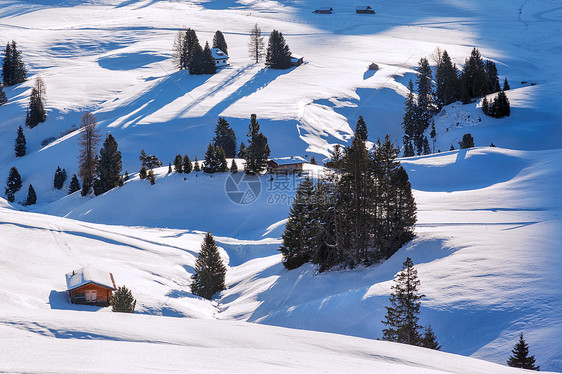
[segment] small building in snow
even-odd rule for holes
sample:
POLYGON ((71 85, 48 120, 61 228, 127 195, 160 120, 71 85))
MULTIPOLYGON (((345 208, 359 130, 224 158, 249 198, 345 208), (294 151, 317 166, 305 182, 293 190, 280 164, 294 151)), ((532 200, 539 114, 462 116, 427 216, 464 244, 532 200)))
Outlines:
POLYGON ((220 67, 227 66, 229 57, 221 50, 218 48, 212 48, 211 51, 214 62, 216 67, 220 67))
POLYGON ((303 165, 308 162, 303 158, 299 156, 293 156, 289 157, 275 158, 267 161, 267 172, 280 174, 287 173, 285 174, 294 173, 298 173, 303 171, 303 165))
POLYGON ((299 66, 304 63, 304 59, 303 57, 298 55, 292 54, 291 57, 291 66, 299 66))
POLYGON ((329 7, 321 7, 323 8, 319 8, 314 11, 313 12, 313 13, 322 14, 332 14, 333 12, 333 8, 329 7))
POLYGON ((113 276, 111 273, 100 271, 87 266, 80 269, 65 274, 67 287, 71 302, 77 304, 87 304, 103 306, 109 305, 112 293, 116 288, 113 276))
POLYGON ((368 6, 360 6, 356 7, 356 13, 361 14, 375 14, 375 10, 372 7, 368 6))

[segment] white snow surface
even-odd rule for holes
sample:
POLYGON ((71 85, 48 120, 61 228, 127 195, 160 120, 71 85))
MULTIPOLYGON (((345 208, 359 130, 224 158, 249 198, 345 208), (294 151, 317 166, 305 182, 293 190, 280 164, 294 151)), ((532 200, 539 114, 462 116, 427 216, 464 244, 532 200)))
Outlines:
MULTIPOLYGON (((0 0, 0 44, 16 39, 29 69, 29 81, 5 89, 10 102, 0 107, 0 174, 4 179, 13 165, 22 173, 23 187, 12 205, 0 197, 0 373, 91 372, 299 372, 467 373, 516 372, 504 363, 522 330, 541 369, 562 372, 562 239, 562 200, 559 193, 562 182, 562 84, 559 72, 562 14, 559 0, 440 0, 375 3, 376 16, 354 14, 361 2, 234 0, 203 1, 143 0, 0 0), (408 80, 415 78, 416 61, 441 47, 461 66, 474 45, 497 64, 501 77, 509 77, 512 115, 502 120, 483 116, 478 103, 447 106, 437 118, 435 150, 442 153, 401 160, 410 176, 418 208, 416 238, 387 261, 377 266, 319 274, 311 264, 286 272, 277 249, 299 177, 261 178, 261 193, 251 205, 235 205, 224 192, 229 174, 167 174, 167 166, 157 169, 155 186, 137 177, 141 148, 168 163, 178 153, 202 159, 219 115, 225 117, 244 142, 250 115, 256 112, 274 157, 299 156, 321 160, 335 143, 347 144, 359 114, 366 118, 371 142, 387 134, 400 140, 402 108, 408 80), (80 115, 89 109, 98 117, 101 135, 114 134, 123 156, 123 167, 132 177, 124 186, 97 197, 84 197, 51 188, 56 166, 76 174, 80 115), (407 255, 416 263, 424 295, 420 323, 432 326, 445 353, 379 341, 392 280, 407 255), (138 301, 136 315, 112 314, 109 308, 69 305, 64 274, 85 265, 113 273, 117 285, 130 287, 138 301), (170 51, 178 27, 193 27, 203 44, 219 28, 227 38, 230 66, 211 76, 193 76, 173 68, 170 51), (226 289, 209 302, 191 295, 189 286, 195 260, 205 231, 213 232, 228 268, 226 289), (304 56, 305 64, 288 70, 269 70, 247 57, 248 30, 257 22, 266 35, 273 29, 282 31, 293 53, 304 56), (48 121, 31 130, 25 127, 29 154, 17 160, 12 153, 17 127, 22 125, 34 76, 42 76, 47 88, 48 121), (470 131, 478 147, 469 150, 446 151, 470 131), (30 182, 38 193, 38 205, 22 207, 30 182), (313 9, 328 5, 335 9, 332 15, 312 14, 313 9), (367 71, 371 61, 379 64, 379 71, 367 71), (57 139, 43 147, 40 142, 51 136, 57 139)), ((321 175, 321 166, 305 165, 310 174, 321 175)))

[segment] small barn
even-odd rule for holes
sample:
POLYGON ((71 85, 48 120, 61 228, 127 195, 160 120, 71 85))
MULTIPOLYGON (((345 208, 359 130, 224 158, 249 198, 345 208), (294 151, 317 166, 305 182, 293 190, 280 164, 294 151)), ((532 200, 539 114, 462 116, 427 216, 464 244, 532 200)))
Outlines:
POLYGON ((323 8, 319 8, 314 11, 313 12, 313 13, 322 14, 332 14, 333 12, 333 8, 329 7, 321 7, 323 8))
POLYGON ((229 57, 221 50, 218 48, 212 48, 211 51, 214 62, 216 67, 220 67, 227 66, 229 57))
POLYGON ((291 66, 299 66, 304 63, 304 58, 305 57, 293 54, 291 56, 291 66))
POLYGON ((360 6, 356 7, 356 13, 361 14, 375 14, 375 10, 372 7, 368 6, 360 6))
POLYGON ((87 266, 65 274, 66 279, 67 289, 71 302, 77 304, 88 304, 92 305, 105 306, 109 305, 112 293, 116 288, 115 282, 112 274, 107 272, 101 271, 87 266))
POLYGON ((293 156, 289 157, 275 158, 267 161, 267 169, 268 173, 283 174, 298 173, 303 171, 303 165, 307 163, 305 159, 299 156, 293 156))

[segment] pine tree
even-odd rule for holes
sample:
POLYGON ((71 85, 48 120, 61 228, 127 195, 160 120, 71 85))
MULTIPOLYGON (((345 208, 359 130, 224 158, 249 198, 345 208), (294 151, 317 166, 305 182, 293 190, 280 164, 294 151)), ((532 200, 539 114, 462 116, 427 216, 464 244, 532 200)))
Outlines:
POLYGON ((145 151, 141 149, 141 153, 139 157, 139 161, 141 161, 142 165, 149 169, 152 169, 157 167, 161 167, 163 164, 158 158, 156 155, 147 155, 145 151))
POLYGON ((429 142, 426 136, 424 136, 423 139, 423 154, 426 155, 431 154, 431 150, 430 147, 429 142))
POLYGON ((172 169, 172 165, 170 161, 168 169, 168 174, 171 174, 173 170, 172 169))
POLYGON ((310 163, 312 165, 318 165, 318 163, 315 158, 314 155, 312 158, 311 156, 310 163))
POLYGON ((200 165, 198 161, 197 156, 195 156, 193 167, 193 171, 198 172, 201 170, 200 165))
POLYGON ((488 80, 489 93, 492 93, 500 91, 500 87, 498 73, 496 65, 493 61, 487 60, 485 63, 485 69, 487 74, 488 80))
POLYGON ((112 311, 115 312, 130 313, 134 313, 136 302, 135 298, 133 296, 131 291, 125 286, 117 287, 117 290, 111 295, 110 303, 112 307, 112 311))
POLYGON ((248 44, 249 50, 249 56, 257 63, 263 58, 264 52, 264 44, 263 37, 261 31, 261 29, 256 23, 250 31, 250 40, 248 44))
POLYGON ((124 181, 128 181, 129 180, 129 176, 128 171, 126 171, 124 177, 123 176, 124 181))
POLYGON ((199 255, 195 263, 194 273, 192 277, 191 292, 194 294, 210 300, 214 294, 225 289, 225 282, 226 268, 219 254, 218 248, 212 235, 208 232, 205 237, 200 250, 199 255))
POLYGON ((0 83, 0 105, 1 105, 5 104, 8 100, 6 93, 4 92, 4 88, 2 83, 0 83))
POLYGON ((147 170, 145 166, 142 166, 139 172, 139 178, 141 179, 145 179, 147 176, 147 170))
POLYGON ((121 153, 118 149, 118 145, 113 136, 109 134, 104 142, 100 152, 96 168, 96 178, 94 184, 94 192, 96 196, 104 193, 118 186, 121 177, 122 163, 121 153))
POLYGON ((27 206, 35 204, 37 200, 37 196, 35 191, 32 185, 30 183, 28 190, 28 192, 25 204, 27 206))
POLYGON ((22 188, 22 182, 21 177, 16 167, 11 167, 6 184, 5 193, 7 197, 9 202, 14 202, 14 194, 22 188))
POLYGON ((383 340, 408 344, 413 345, 419 345, 421 340, 420 331, 421 327, 418 323, 421 303, 419 302, 424 296, 418 292, 420 282, 417 276, 417 270, 414 268, 412 260, 408 257, 404 263, 402 269, 395 279, 395 283, 392 287, 392 292, 390 298, 391 306, 386 308, 387 312, 385 320, 381 322, 387 326, 383 331, 383 340))
POLYGON ((213 40, 213 48, 217 48, 223 52, 227 55, 228 55, 228 47, 225 39, 223 33, 219 30, 217 30, 214 35, 213 40))
POLYGON ((367 126, 362 116, 360 115, 357 122, 355 129, 355 137, 357 137, 363 141, 367 141, 368 133, 367 126))
POLYGON ((10 42, 12 43, 7 43, 5 51, 2 69, 3 80, 4 86, 12 86, 24 82, 27 78, 27 72, 25 66, 21 57, 21 52, 17 50, 17 45, 15 41, 10 42))
POLYGON ((504 81, 503 90, 504 91, 506 91, 510 90, 510 86, 508 82, 507 77, 506 77, 504 81))
POLYGON ((202 65, 203 74, 215 74, 217 69, 216 70, 216 65, 208 42, 206 42, 203 52, 203 56, 202 65))
POLYGON ((483 61, 479 51, 475 48, 473 48, 471 55, 465 62, 464 70, 461 75, 462 84, 465 90, 465 94, 468 98, 472 98, 482 96, 490 92, 489 81, 489 77, 485 68, 485 64, 483 61))
POLYGON ((183 171, 183 159, 181 155, 179 154, 175 156, 174 161, 174 169, 176 173, 182 173, 183 171))
POLYGON ((17 136, 15 140, 14 153, 15 151, 15 157, 23 157, 26 153, 26 139, 24 134, 23 129, 20 125, 17 131, 17 136))
POLYGON ((268 158, 270 154, 270 150, 268 145, 267 138, 260 131, 260 126, 257 120, 257 116, 252 113, 249 127, 248 138, 249 144, 246 150, 246 174, 257 174, 261 172, 265 169, 268 158))
POLYGON ((308 262, 313 258, 316 248, 316 241, 313 235, 313 229, 314 221, 313 217, 314 207, 313 200, 314 184, 311 178, 307 177, 299 184, 289 213, 289 217, 282 236, 283 243, 279 250, 283 257, 283 264, 285 268, 289 270, 297 268, 308 262))
POLYGON ((46 112, 44 107, 45 93, 45 85, 41 78, 38 77, 33 88, 32 89, 25 123, 28 128, 34 128, 38 123, 46 122, 46 112))
POLYGON ((198 75, 205 74, 204 58, 205 60, 204 52, 201 46, 197 40, 190 46, 189 53, 188 67, 190 75, 198 75))
POLYGON ((291 67, 291 53, 289 48, 281 32, 274 30, 270 34, 266 56, 266 66, 275 69, 287 69, 291 67))
POLYGON ((237 153, 238 158, 240 158, 245 159, 247 154, 247 148, 244 142, 241 142, 238 154, 237 153))
POLYGON ((205 155, 205 160, 203 168, 203 172, 208 173, 213 173, 218 172, 219 165, 218 152, 214 145, 211 143, 209 143, 208 148, 205 155))
POLYGON ((520 334, 518 343, 514 347, 512 351, 512 355, 508 358, 507 362, 508 366, 538 371, 540 371, 540 366, 535 366, 535 359, 534 355, 529 357, 529 348, 523 337, 522 331, 520 334))
POLYGON ((462 149, 471 148, 475 146, 474 143, 474 139, 470 133, 467 133, 463 135, 462 139, 459 143, 459 148, 462 149))
POLYGON ((79 159, 79 175, 82 180, 82 196, 85 196, 89 194, 93 183, 96 170, 97 159, 96 155, 97 149, 97 144, 99 143, 100 137, 96 129, 96 118, 91 112, 85 112, 81 118, 81 133, 79 141, 80 148, 79 159))
POLYGON ((173 49, 173 62, 177 68, 181 70, 190 68, 189 67, 192 52, 192 48, 196 45, 200 45, 196 34, 194 30, 190 28, 185 28, 179 30, 175 39, 173 49))
POLYGON ((191 173, 193 170, 193 166, 190 159, 189 159, 188 155, 185 155, 183 159, 183 172, 187 174, 191 173))
POLYGON ((490 114, 489 113, 489 103, 486 97, 484 97, 482 101, 482 112, 486 115, 490 114))
POLYGON ((404 112, 402 124, 403 129, 405 134, 403 138, 404 146, 404 156, 407 157, 414 156, 414 151, 413 147, 411 143, 414 139, 416 135, 416 130, 418 127, 417 121, 418 123, 417 107, 416 100, 414 94, 413 82, 410 79, 408 87, 409 91, 405 101, 404 108, 404 112))
POLYGON ((66 170, 65 169, 61 169, 59 165, 55 172, 53 185, 55 189, 62 189, 63 185, 67 178, 66 170))
POLYGON ((75 173, 74 175, 73 173, 69 187, 69 189, 68 193, 71 194, 75 192, 80 190, 81 188, 78 178, 75 173))
POLYGON ((510 115, 510 104, 507 96, 504 91, 500 91, 489 106, 489 108, 486 114, 492 117, 497 118, 501 118, 506 117, 510 115))
POLYGON ((436 69, 435 82, 436 80, 435 95, 435 101, 439 109, 454 102, 460 98, 460 91, 457 68, 452 62, 446 49, 440 56, 436 69))
POLYGON ((235 159, 232 159, 231 165, 230 168, 230 172, 234 174, 238 172, 238 167, 235 159))
POLYGON ((417 69, 418 73, 416 81, 418 91, 417 104, 415 108, 416 114, 416 126, 414 130, 414 142, 417 148, 417 153, 420 154, 423 152, 424 141, 423 140, 423 134, 431 123, 431 119, 435 112, 435 107, 433 99, 434 96, 433 89, 432 73, 427 58, 421 58, 417 69))
POLYGON ((420 346, 427 348, 436 350, 440 350, 441 347, 437 341, 437 339, 431 327, 431 325, 429 325, 425 327, 423 337, 422 337, 420 342, 420 346))
POLYGON ((215 128, 215 135, 213 138, 213 143, 215 147, 222 147, 224 151, 227 158, 234 158, 236 155, 236 136, 233 129, 230 126, 224 117, 219 117, 218 122, 215 128))

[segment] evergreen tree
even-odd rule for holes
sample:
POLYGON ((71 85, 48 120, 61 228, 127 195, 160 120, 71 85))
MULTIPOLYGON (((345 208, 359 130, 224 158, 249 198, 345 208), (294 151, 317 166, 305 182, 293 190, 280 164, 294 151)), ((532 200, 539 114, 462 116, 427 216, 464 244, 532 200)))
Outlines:
POLYGON ((174 169, 176 173, 182 173, 183 171, 183 159, 181 155, 179 154, 175 156, 174 161, 174 169))
POLYGON ((510 367, 514 367, 532 370, 540 371, 540 366, 535 366, 535 359, 534 355, 529 357, 529 348, 523 337, 523 333, 520 333, 519 340, 512 350, 512 355, 508 358, 507 363, 510 367))
POLYGON ((475 146, 474 143, 474 139, 470 133, 467 133, 463 135, 462 139, 459 143, 459 148, 462 149, 471 148, 475 146))
POLYGON ((38 77, 33 88, 31 92, 28 110, 26 115, 26 119, 25 123, 28 128, 33 128, 39 123, 45 122, 46 118, 46 112, 44 107, 45 93, 45 85, 41 78, 38 77))
POLYGON ((417 106, 414 94, 413 82, 410 79, 408 87, 409 91, 405 101, 404 108, 404 113, 403 118, 402 125, 404 132, 403 143, 404 141, 404 156, 407 157, 414 156, 414 151, 413 147, 411 143, 416 138, 416 133, 418 118, 417 106))
POLYGON ((168 174, 171 174, 172 172, 172 165, 173 164, 169 163, 168 172, 168 174))
POLYGON ((97 119, 91 112, 86 112, 81 118, 81 133, 79 141, 80 148, 79 159, 79 175, 82 180, 82 196, 85 196, 89 194, 93 183, 96 171, 97 157, 96 158, 97 144, 99 143, 100 137, 96 128, 97 119))
POLYGON ((15 41, 10 42, 12 43, 7 43, 4 56, 2 70, 3 80, 4 86, 12 86, 16 84, 24 82, 27 78, 27 72, 25 66, 21 57, 21 52, 17 50, 17 45, 15 41))
POLYGON ((249 144, 246 153, 246 174, 257 174, 261 172, 265 169, 268 158, 270 154, 270 150, 268 145, 267 138, 260 131, 260 127, 255 114, 252 114, 249 126, 248 138, 249 144))
POLYGON ((217 48, 219 49, 227 55, 228 55, 228 47, 225 39, 223 33, 219 30, 217 30, 214 35, 213 40, 213 48, 217 48))
POLYGON ((310 262, 314 255, 316 248, 316 239, 313 234, 314 218, 313 219, 314 206, 313 202, 314 182, 307 176, 299 185, 289 213, 289 217, 282 236, 283 243, 279 250, 283 257, 283 264, 285 268, 289 270, 297 268, 305 263, 310 262))
POLYGON ((67 178, 67 174, 65 169, 62 169, 58 166, 55 172, 54 176, 54 180, 53 184, 54 188, 61 190, 67 178))
POLYGON ((238 158, 241 158, 245 159, 247 154, 247 148, 244 142, 241 142, 238 154, 237 153, 238 158))
POLYGON ((142 166, 139 172, 139 178, 141 179, 145 179, 147 176, 147 170, 145 166, 142 166))
POLYGON ((189 54, 188 67, 190 75, 200 75, 206 73, 205 68, 205 62, 204 64, 205 57, 204 52, 201 46, 196 39, 190 47, 189 54))
POLYGON ((129 180, 129 176, 128 171, 126 171, 123 179, 125 180, 123 181, 127 181, 129 180))
POLYGON ((426 136, 424 136, 423 139, 423 154, 426 155, 431 154, 431 150, 430 147, 429 142, 426 136))
POLYGON ((37 200, 37 196, 35 191, 32 185, 30 183, 28 190, 28 192, 25 204, 27 206, 35 204, 37 200))
POLYGON ((456 150, 455 149, 453 145, 452 144, 450 147, 450 151, 456 150))
POLYGON ((141 161, 142 165, 149 169, 152 169, 157 167, 161 167, 163 164, 157 157, 156 155, 147 155, 145 151, 141 149, 141 153, 139 157, 139 161, 141 161))
POLYGON ((435 101, 439 109, 454 102, 460 98, 460 91, 457 68, 452 62, 446 49, 440 56, 436 69, 435 79, 436 83, 435 92, 435 101))
POLYGON ((493 61, 487 60, 485 63, 485 69, 487 74, 488 80, 489 93, 497 92, 501 89, 500 87, 498 73, 496 65, 493 61))
POLYGON ((250 31, 250 40, 248 44, 249 50, 249 56, 257 63, 263 58, 264 52, 264 44, 263 37, 261 31, 261 29, 256 23, 250 31))
POLYGON ((193 170, 193 166, 190 159, 189 159, 188 155, 185 155, 183 159, 183 172, 187 174, 191 173, 193 170))
POLYGON ((15 140, 14 153, 15 151, 15 157, 23 157, 26 153, 26 139, 24 134, 23 129, 20 125, 17 131, 17 136, 15 140))
POLYGON ((147 178, 148 178, 151 185, 154 185, 156 182, 154 173, 153 169, 150 169, 148 172, 147 178))
POLYGON ((315 158, 314 155, 312 158, 311 156, 310 163, 312 165, 318 165, 318 163, 315 158))
POLYGON ((224 151, 221 147, 216 148, 212 143, 209 143, 207 151, 205 155, 205 161, 203 169, 203 172, 207 173, 224 172, 227 170, 227 165, 225 156, 224 151))
POLYGON ((489 106, 489 108, 486 114, 492 117, 497 118, 501 118, 506 117, 510 115, 510 104, 507 96, 504 91, 500 91, 489 106))
POLYGON ((276 69, 287 69, 291 67, 291 53, 289 48, 281 32, 274 30, 270 34, 266 56, 266 66, 276 69))
POLYGON ((176 38, 174 42, 173 53, 173 61, 176 67, 181 70, 190 68, 189 67, 191 57, 192 49, 196 44, 199 45, 199 42, 196 34, 194 30, 190 28, 185 29, 180 29, 177 34, 176 38))
POLYGON ((94 183, 94 192, 96 196, 104 193, 118 186, 121 178, 122 164, 121 152, 118 149, 118 145, 113 136, 109 134, 104 142, 102 147, 100 150, 99 160, 96 169, 96 179, 94 183))
POLYGON ((238 172, 238 167, 235 159, 232 159, 231 165, 230 168, 230 172, 234 174, 238 172))
POLYGON ((81 188, 78 178, 75 173, 74 175, 73 173, 69 187, 69 189, 68 193, 71 194, 75 192, 80 190, 81 188))
POLYGON ((510 90, 510 86, 508 82, 507 78, 505 78, 503 87, 503 91, 507 91, 510 90))
POLYGON ((203 52, 203 56, 202 65, 203 74, 215 74, 217 69, 216 70, 216 65, 208 42, 206 42, 203 52))
POLYGON ((484 97, 482 101, 482 112, 486 115, 490 114, 489 113, 489 103, 486 97, 484 97))
POLYGON ((227 158, 232 158, 236 157, 236 136, 233 129, 230 126, 224 117, 219 117, 218 122, 215 128, 215 135, 213 139, 213 143, 216 148, 221 147, 224 151, 227 158))
POLYGON ((368 132, 366 124, 362 116, 360 115, 357 122, 355 129, 355 137, 357 137, 363 141, 366 141, 368 136, 368 132))
POLYGON ((435 108, 433 100, 433 85, 431 68, 428 61, 425 57, 419 60, 418 70, 417 68, 418 74, 416 81, 418 92, 416 111, 416 125, 414 133, 414 144, 416 145, 418 154, 422 154, 424 145, 423 134, 431 123, 431 119, 435 112, 435 108))
POLYGON ((112 311, 115 312, 130 313, 134 313, 136 302, 135 298, 133 296, 131 291, 125 286, 117 287, 117 290, 111 295, 110 303, 112 307, 112 311))
POLYGON ((420 333, 421 326, 418 324, 420 308, 421 304, 420 301, 424 296, 418 292, 420 282, 417 276, 417 270, 414 268, 412 260, 408 257, 404 263, 402 269, 395 280, 395 284, 391 287, 392 291, 390 298, 391 306, 386 308, 387 312, 385 320, 381 322, 388 327, 383 330, 383 340, 408 344, 413 345, 420 345, 421 338, 420 333))
POLYGON ((198 172, 201 170, 200 165, 198 161, 197 156, 195 156, 195 158, 193 166, 193 171, 198 172))
POLYGON ((485 67, 485 63, 483 61, 479 51, 475 48, 473 48, 471 55, 465 62, 464 70, 461 75, 462 84, 465 90, 465 95, 469 98, 479 97, 487 94, 490 92, 489 81, 489 77, 485 67))
POLYGON ((5 193, 7 197, 9 202, 14 202, 14 194, 22 188, 22 182, 21 177, 16 167, 11 167, 6 184, 5 193))
POLYGON ((199 255, 195 263, 194 273, 192 277, 191 292, 194 294, 210 300, 214 294, 225 289, 225 282, 226 268, 219 254, 218 248, 212 235, 208 232, 205 237, 200 250, 199 255))
POLYGON ((1 105, 5 104, 8 100, 6 93, 4 91, 3 85, 4 84, 0 83, 0 105, 1 105))
POLYGON ((420 342, 420 346, 436 350, 440 350, 441 346, 438 344, 437 339, 431 327, 431 325, 429 325, 425 327, 423 337, 422 337, 420 342))
POLYGON ((341 161, 343 157, 342 149, 340 144, 335 144, 335 145, 331 151, 330 149, 330 160, 326 163, 326 167, 333 169, 339 169, 341 161))

